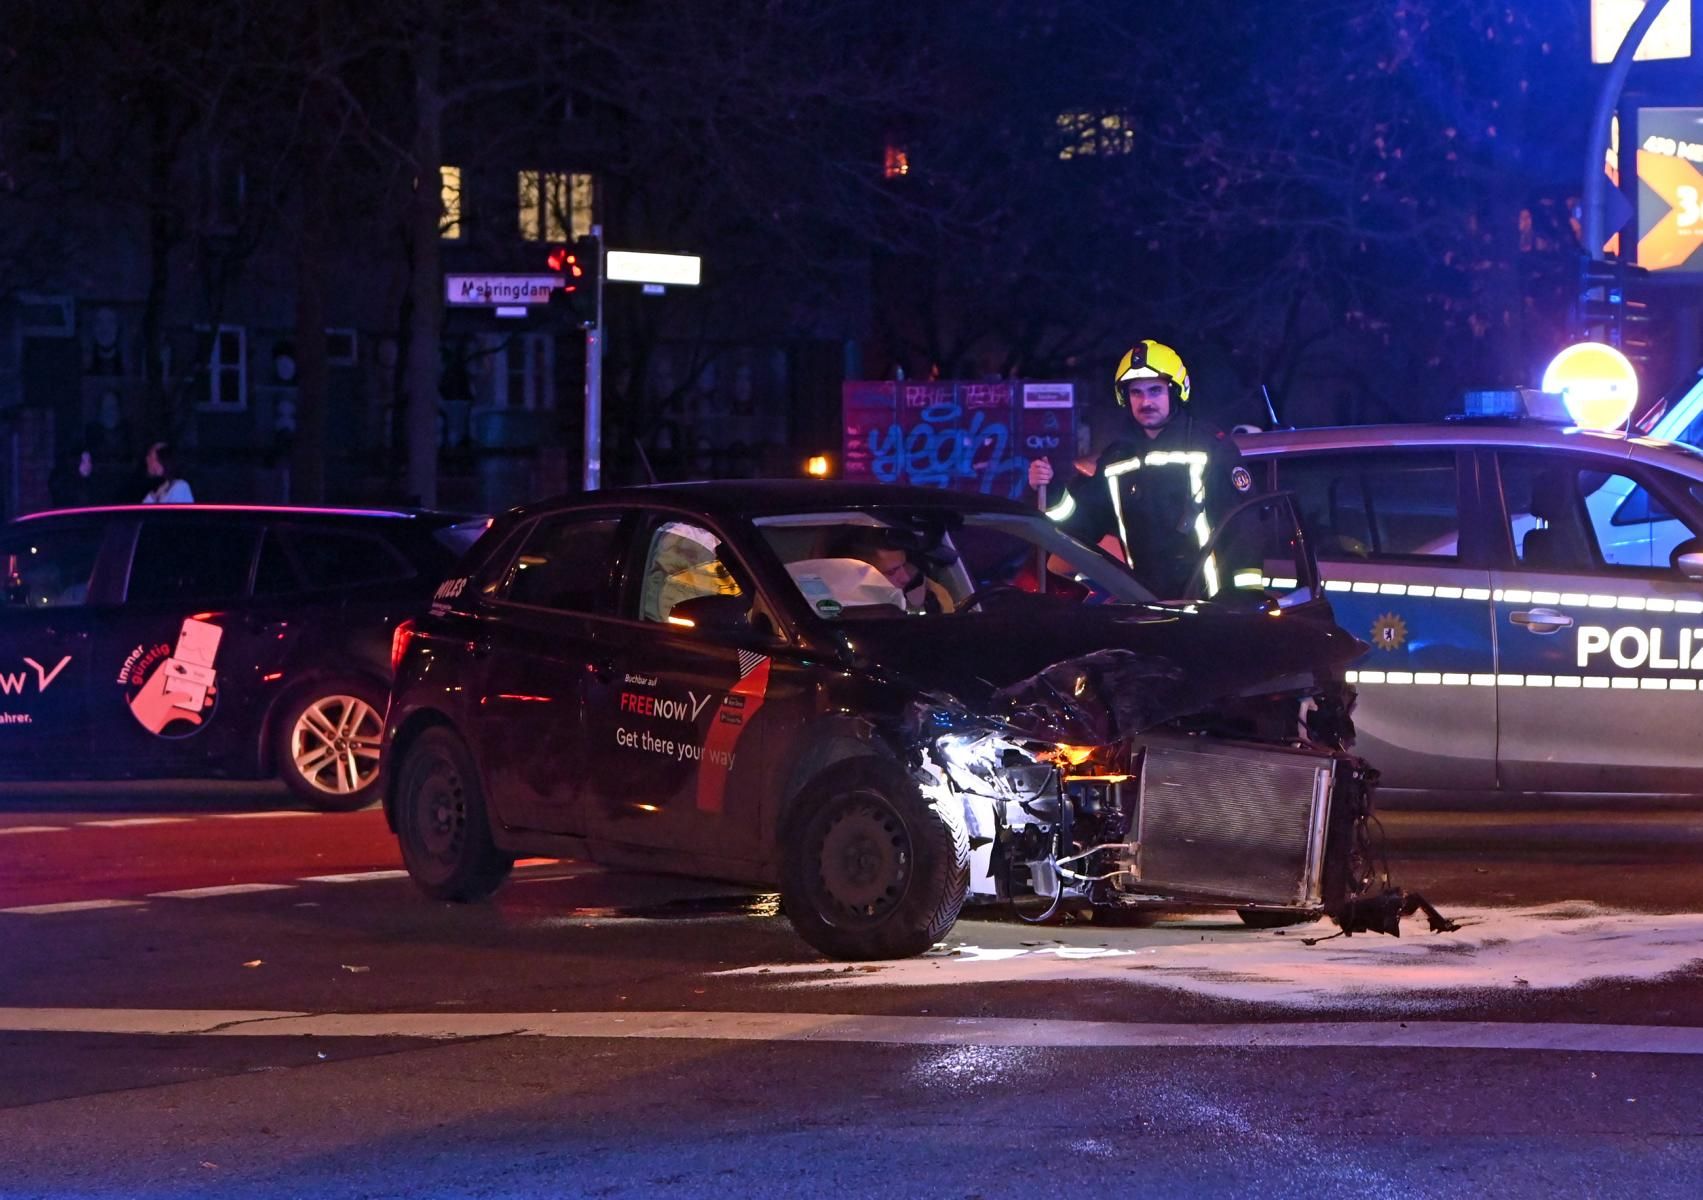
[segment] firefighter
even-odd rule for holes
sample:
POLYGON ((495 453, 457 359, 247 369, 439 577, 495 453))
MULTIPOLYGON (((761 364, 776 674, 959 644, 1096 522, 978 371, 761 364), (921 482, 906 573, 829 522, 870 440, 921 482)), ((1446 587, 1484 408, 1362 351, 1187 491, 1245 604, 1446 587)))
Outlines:
MULTIPOLYGON (((1168 345, 1149 339, 1138 342, 1123 355, 1114 377, 1116 402, 1130 413, 1136 432, 1115 441, 1102 453, 1092 474, 1078 474, 1047 512, 1067 532, 1122 559, 1161 597, 1180 595, 1200 558, 1217 520, 1252 490, 1252 477, 1231 437, 1197 419, 1187 410, 1191 381, 1181 357, 1168 345)), ((1049 460, 1037 457, 1029 466, 1029 484, 1037 489, 1053 481, 1049 460)))

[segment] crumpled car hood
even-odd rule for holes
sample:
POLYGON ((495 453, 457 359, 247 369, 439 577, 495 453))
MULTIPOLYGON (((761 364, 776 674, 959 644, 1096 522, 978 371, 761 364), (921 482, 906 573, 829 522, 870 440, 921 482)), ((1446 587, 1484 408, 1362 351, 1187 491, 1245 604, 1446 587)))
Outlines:
POLYGON ((1102 745, 1176 718, 1206 711, 1221 702, 1323 670, 1342 669, 1364 651, 1364 644, 1334 624, 1297 616, 1214 612, 1208 605, 1195 612, 1126 606, 1065 607, 1044 602, 1021 610, 938 618, 871 620, 843 625, 849 645, 874 673, 975 716, 983 716, 1039 740, 1102 745))

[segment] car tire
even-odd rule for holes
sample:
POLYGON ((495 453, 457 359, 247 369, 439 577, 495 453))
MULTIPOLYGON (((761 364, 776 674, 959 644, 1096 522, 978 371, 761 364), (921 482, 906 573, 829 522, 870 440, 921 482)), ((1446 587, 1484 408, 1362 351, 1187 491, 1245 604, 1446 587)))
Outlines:
POLYGON ((285 704, 276 727, 275 759, 279 777, 299 800, 324 812, 350 812, 364 807, 379 798, 380 750, 388 698, 381 686, 354 677, 325 680, 301 691, 285 704))
POLYGON ((1239 917, 1247 927, 1255 929, 1274 929, 1313 923, 1321 918, 1322 913, 1315 911, 1296 911, 1241 908, 1237 910, 1239 917))
POLYGON ((476 765, 463 740, 446 727, 425 729, 408 747, 396 769, 395 824, 405 866, 416 885, 433 899, 462 902, 484 899, 497 889, 511 870, 515 859, 501 852, 494 843, 476 765))
POLYGON ((783 844, 782 906, 802 939, 829 957, 847 960, 904 958, 925 952, 953 926, 968 895, 969 841, 962 816, 929 803, 899 766, 869 758, 840 764, 803 789, 783 844))

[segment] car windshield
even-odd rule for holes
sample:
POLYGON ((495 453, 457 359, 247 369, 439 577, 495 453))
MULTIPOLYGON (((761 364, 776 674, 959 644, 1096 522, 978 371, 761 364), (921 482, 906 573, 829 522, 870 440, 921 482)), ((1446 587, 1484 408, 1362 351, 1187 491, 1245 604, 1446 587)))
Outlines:
POLYGON ((1109 602, 1150 603, 1156 598, 1121 564, 1064 534, 1041 514, 965 513, 947 509, 878 509, 765 517, 754 522, 813 612, 833 620, 903 615, 946 616, 965 612, 972 597, 990 590, 1040 592, 1040 563, 1048 560, 1046 590, 1072 600, 1092 596, 1109 602))

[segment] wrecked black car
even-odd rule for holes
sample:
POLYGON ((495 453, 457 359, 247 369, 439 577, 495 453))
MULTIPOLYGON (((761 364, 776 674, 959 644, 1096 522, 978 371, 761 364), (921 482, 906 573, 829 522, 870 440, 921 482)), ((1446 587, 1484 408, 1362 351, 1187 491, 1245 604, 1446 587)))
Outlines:
POLYGON ((1334 916, 1346 929, 1392 928, 1403 897, 1376 891, 1366 832, 1374 773, 1350 753, 1352 696, 1341 672, 1365 647, 1335 624, 1286 496, 1251 501, 1225 521, 1203 554, 1189 598, 1160 604, 1121 563, 1060 533, 1042 514, 1002 500, 904 488, 779 481, 674 485, 614 491, 515 510, 499 518, 426 612, 397 631, 396 681, 385 734, 386 812, 412 877, 430 897, 467 901, 490 894, 520 855, 563 856, 780 889, 784 910, 804 940, 831 957, 861 959, 917 955, 946 934, 966 904, 1007 904, 1033 922, 1073 911, 1109 918, 1156 906, 1234 908, 1253 926, 1334 916))

